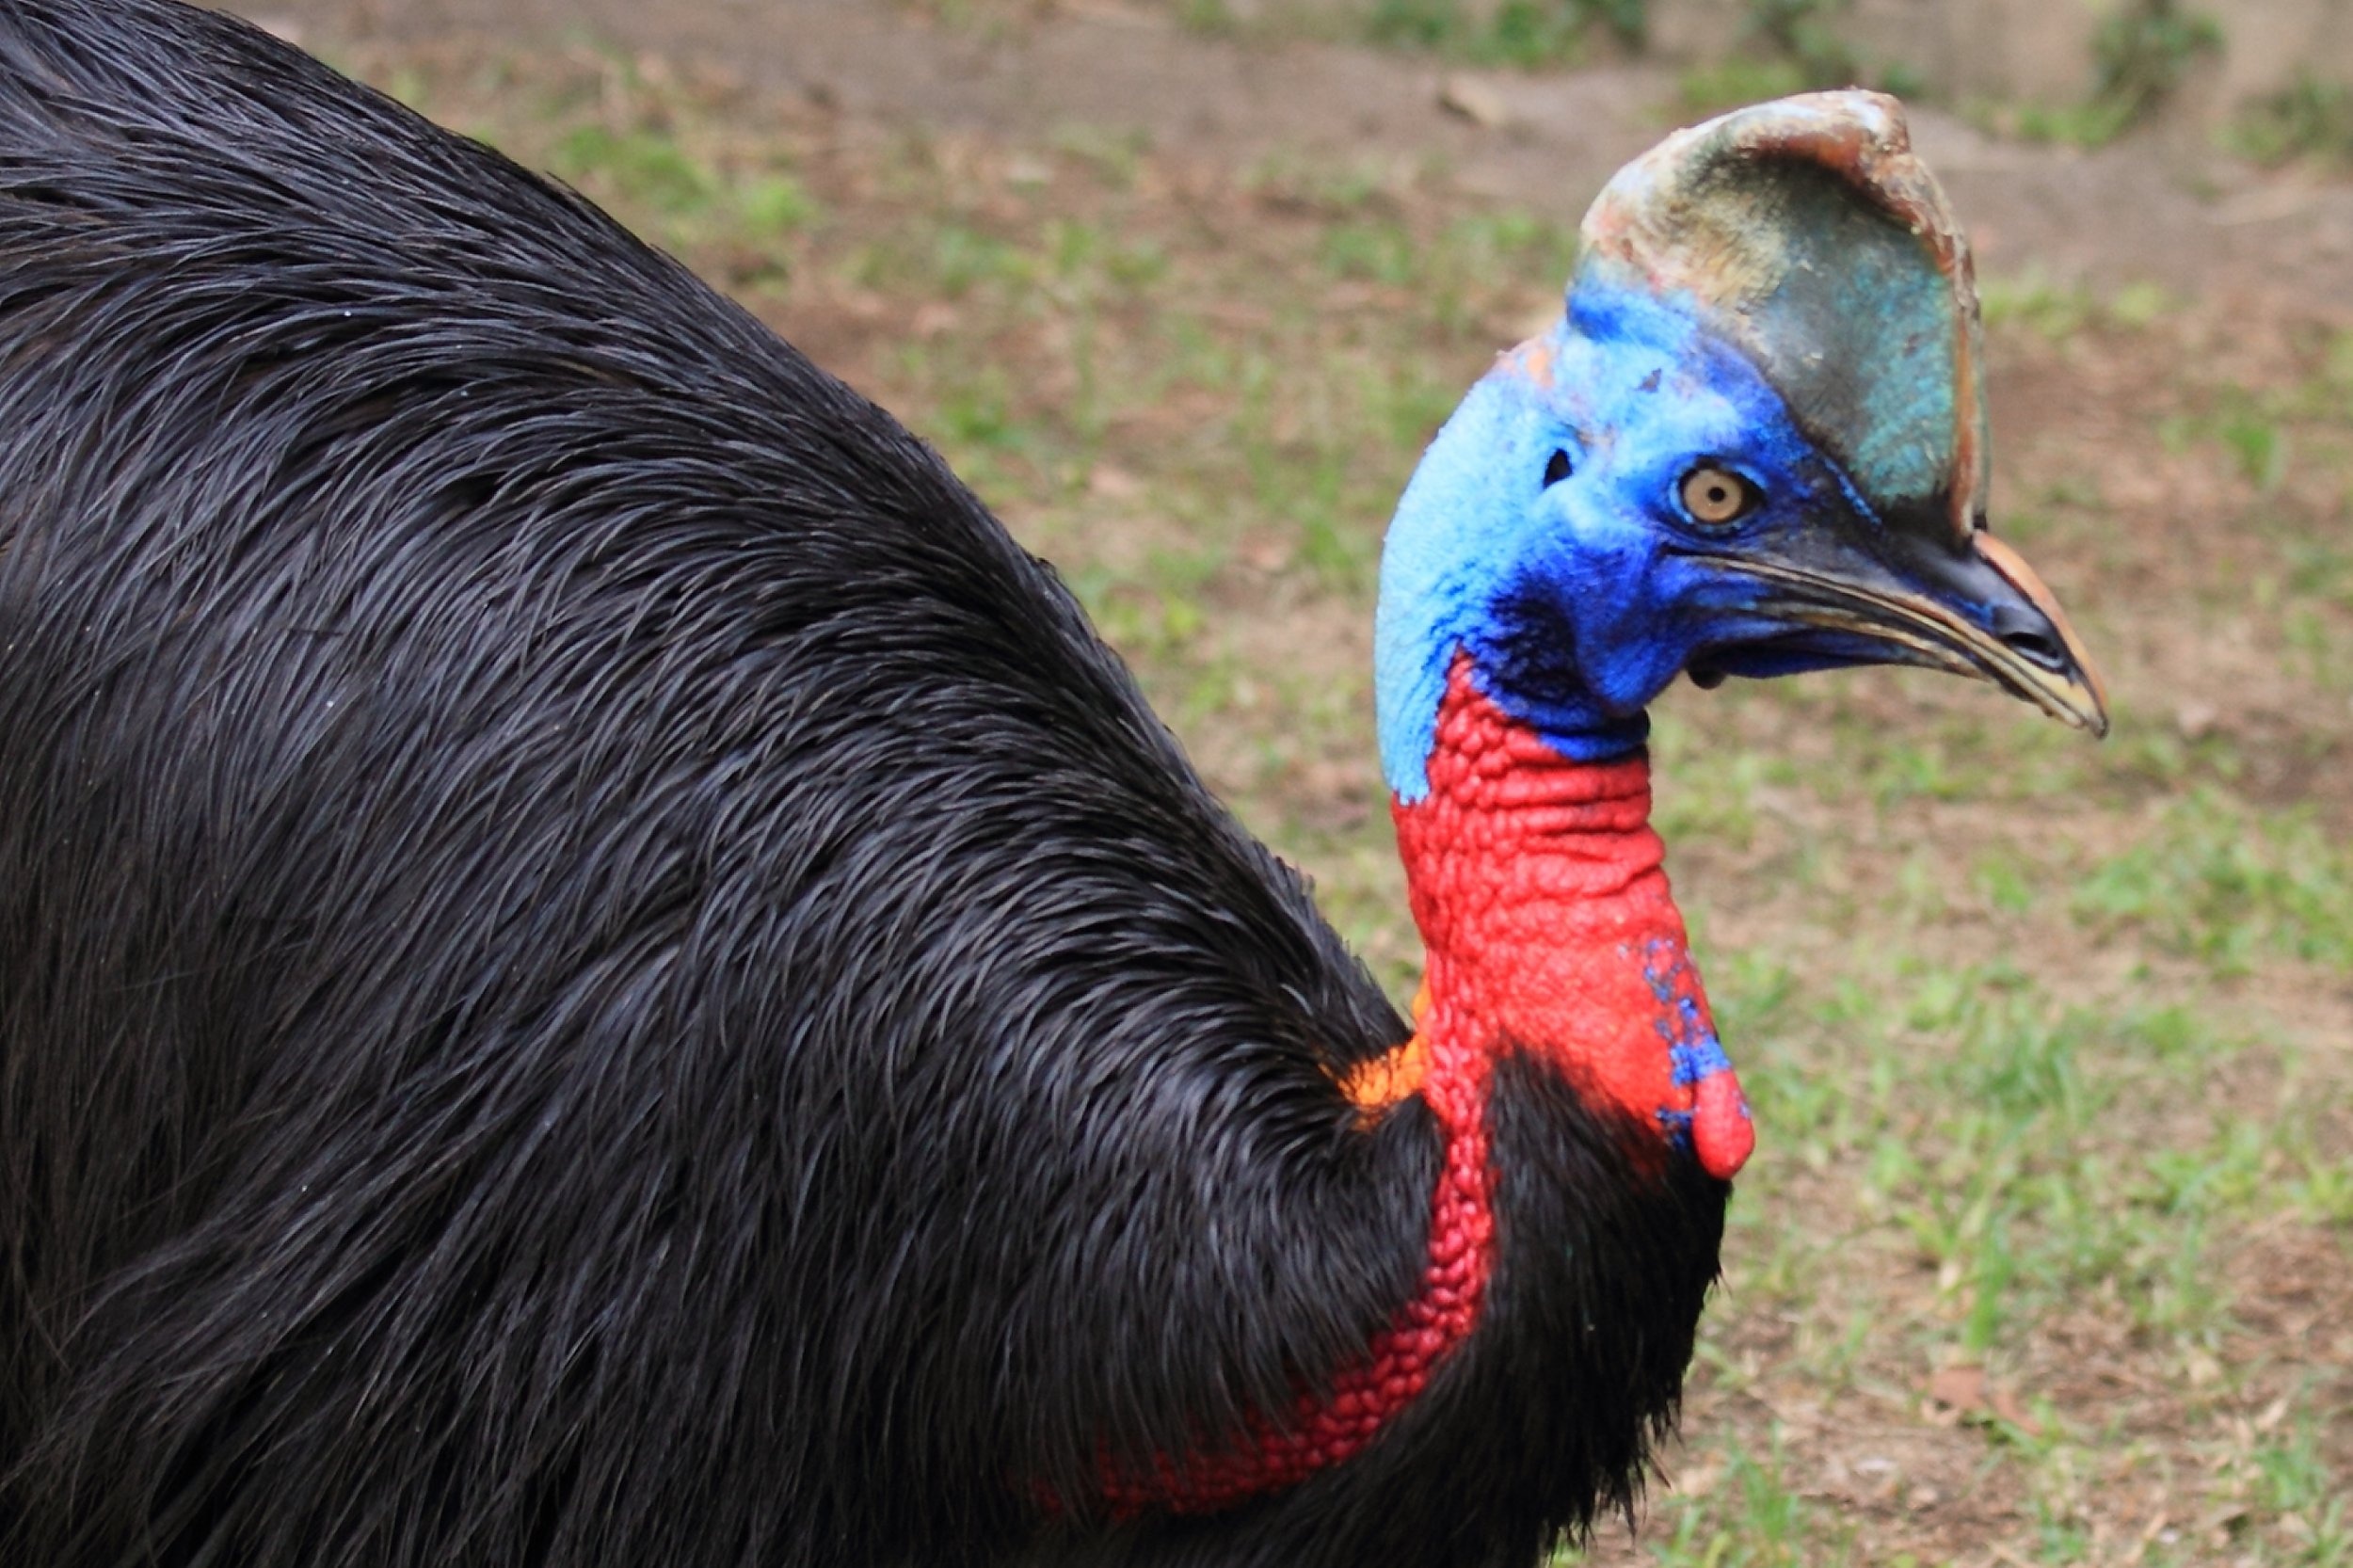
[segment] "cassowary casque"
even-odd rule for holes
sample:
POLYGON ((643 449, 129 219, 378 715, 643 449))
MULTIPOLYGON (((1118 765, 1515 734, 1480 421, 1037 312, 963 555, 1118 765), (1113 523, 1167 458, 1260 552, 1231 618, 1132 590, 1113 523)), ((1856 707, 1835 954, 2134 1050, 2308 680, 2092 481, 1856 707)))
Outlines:
POLYGON ((693 1568, 919 1564, 1520 1565, 1632 1496, 1673 1411, 1751 1125, 1649 829, 1644 707, 1668 682, 1901 661, 1980 675, 2095 731, 2105 725, 2090 664, 2032 571, 1982 530, 1987 447, 1967 256, 1890 100, 1853 92, 1766 104, 1671 138, 1602 195, 1560 326, 1502 358, 1432 443, 1390 529, 1377 629, 1380 748, 1429 968, 1410 1022, 1398 1016, 1288 872, 1215 804, 1058 581, 900 425, 587 204, 230 19, 156 0, 0 0, 0 1557, 66 1568, 693 1568))

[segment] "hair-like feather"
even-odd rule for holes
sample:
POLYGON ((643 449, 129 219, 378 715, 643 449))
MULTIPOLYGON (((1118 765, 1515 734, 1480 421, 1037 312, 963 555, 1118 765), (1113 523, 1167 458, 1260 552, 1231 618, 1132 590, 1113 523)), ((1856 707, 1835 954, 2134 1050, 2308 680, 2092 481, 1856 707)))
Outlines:
POLYGON ((1722 1189, 1686 1169, 1641 1185, 1615 1151, 1631 1131, 1544 1075, 1510 1069, 1497 1095, 1500 1260, 1482 1327, 1371 1449, 1288 1494, 1207 1519, 1107 1521, 1093 1499, 1105 1464, 1180 1451, 1323 1384, 1385 1323, 1420 1268, 1438 1144, 1418 1103, 1366 1127, 1333 1081, 1405 1030, 1286 871, 1214 804, 1062 585, 898 424, 586 204, 232 20, 155 0, 0 0, 0 1560, 72 1567, 441 1568, 463 1564, 1520 1563, 1630 1491, 1673 1400, 1721 1228, 1722 1189))

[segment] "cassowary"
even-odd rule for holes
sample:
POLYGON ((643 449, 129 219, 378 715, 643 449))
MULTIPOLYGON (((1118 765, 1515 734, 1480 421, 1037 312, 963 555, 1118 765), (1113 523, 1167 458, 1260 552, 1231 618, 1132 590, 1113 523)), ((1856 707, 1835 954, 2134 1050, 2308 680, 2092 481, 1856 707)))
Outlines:
POLYGON ((2084 727, 2105 724, 2089 663, 2034 574, 1983 532, 1985 447, 1975 306, 1963 248, 1889 100, 1841 93, 1750 109, 1670 139, 1602 195, 1561 325, 1502 359, 1434 440, 1401 504, 1385 558, 1377 638, 1380 746, 1429 969, 1409 1026, 1319 918, 1303 886, 1217 807, 1069 597, 920 441, 592 207, 232 20, 156 0, 0 0, 0 1561, 54 1568, 735 1568, 784 1564, 1523 1565, 1633 1493, 1674 1407, 1749 1128, 1648 829, 1643 706, 1670 681, 1894 661, 1980 674, 2084 727))

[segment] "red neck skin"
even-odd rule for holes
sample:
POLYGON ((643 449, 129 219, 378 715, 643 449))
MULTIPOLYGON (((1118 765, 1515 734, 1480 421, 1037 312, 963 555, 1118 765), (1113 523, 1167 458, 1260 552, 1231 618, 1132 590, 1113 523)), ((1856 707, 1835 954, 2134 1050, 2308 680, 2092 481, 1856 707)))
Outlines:
POLYGON ((1516 1048, 1553 1065, 1597 1109, 1613 1108, 1658 1132, 1657 1175, 1675 1144, 1686 1143, 1705 1171, 1728 1181, 1754 1144, 1749 1110, 1720 1046, 1661 865, 1664 846, 1651 826, 1647 758, 1587 764, 1568 760, 1476 690, 1466 659, 1457 658, 1441 708, 1422 801, 1392 804, 1414 912, 1429 958, 1412 1041, 1344 1086, 1368 1112, 1417 1093, 1430 1105, 1446 1143, 1419 1290, 1323 1398, 1304 1397, 1282 1427, 1254 1416, 1240 1439, 1221 1449, 1157 1462, 1150 1474, 1109 1473, 1104 1494, 1115 1512, 1212 1512, 1351 1458, 1424 1388, 1441 1362, 1477 1326, 1492 1267, 1495 1231, 1486 1106, 1496 1060, 1516 1048))
POLYGON ((1454 1077, 1481 1092, 1496 1053, 1516 1048, 1554 1065, 1596 1108, 1613 1107, 1660 1130, 1662 1146, 1686 1140, 1705 1171, 1729 1181, 1754 1145, 1748 1108, 1721 1047, 1662 867, 1664 845, 1648 823, 1651 796, 1646 756, 1593 764, 1570 760, 1478 691, 1465 659, 1457 659, 1440 712, 1424 800, 1393 807, 1414 914, 1427 947, 1427 1010, 1417 1025, 1433 1052, 1424 1094, 1439 1108, 1454 1077))

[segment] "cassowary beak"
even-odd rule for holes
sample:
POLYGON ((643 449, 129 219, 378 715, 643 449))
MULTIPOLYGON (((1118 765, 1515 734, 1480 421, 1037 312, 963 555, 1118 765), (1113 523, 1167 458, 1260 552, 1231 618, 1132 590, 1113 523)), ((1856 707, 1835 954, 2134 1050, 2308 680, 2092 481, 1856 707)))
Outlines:
POLYGON ((2105 684, 2055 598, 2033 568, 2009 545, 1979 530, 1962 543, 1910 533, 1889 536, 1892 556, 1825 539, 1817 559, 1745 558, 1738 568, 1767 586, 1759 610, 1779 621, 1867 639, 1880 658, 1985 679, 2098 738, 2108 731, 2105 684))

